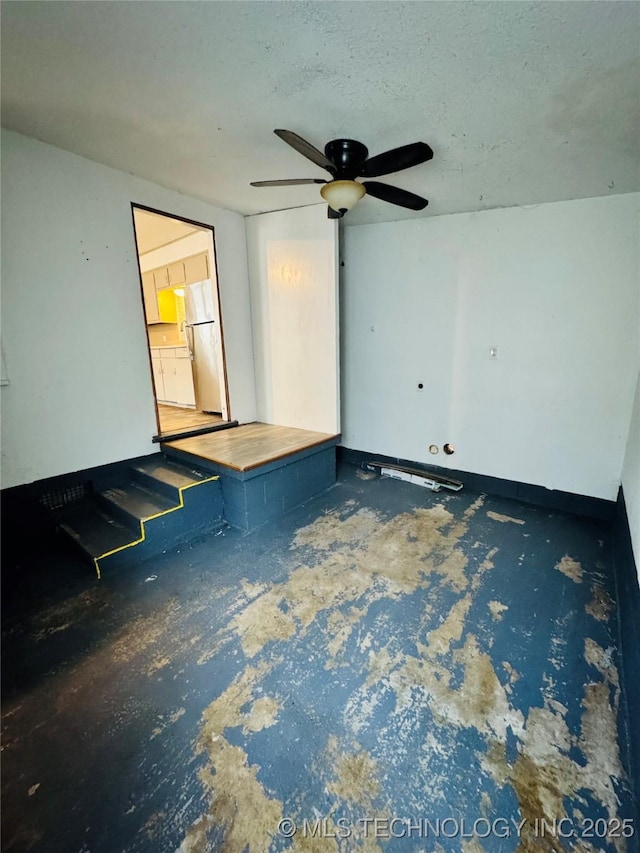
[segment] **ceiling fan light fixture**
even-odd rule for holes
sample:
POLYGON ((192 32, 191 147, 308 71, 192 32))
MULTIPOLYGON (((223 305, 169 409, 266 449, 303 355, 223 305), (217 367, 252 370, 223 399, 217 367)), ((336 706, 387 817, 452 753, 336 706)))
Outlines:
POLYGON ((357 203, 366 193, 366 189, 363 184, 352 180, 334 180, 323 185, 320 191, 322 197, 334 211, 339 212, 352 209, 357 203))

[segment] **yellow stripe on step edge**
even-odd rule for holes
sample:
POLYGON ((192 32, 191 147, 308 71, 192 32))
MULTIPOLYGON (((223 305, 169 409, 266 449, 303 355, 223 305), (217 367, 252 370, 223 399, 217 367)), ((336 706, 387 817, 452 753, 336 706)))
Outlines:
POLYGON ((184 508, 183 492, 190 488, 214 481, 218 480, 220 476, 216 475, 197 482, 178 487, 180 501, 178 505, 169 508, 140 520, 140 538, 93 558, 98 579, 101 579, 101 573, 99 563, 100 560, 141 543, 146 540, 145 523, 178 510, 184 508))

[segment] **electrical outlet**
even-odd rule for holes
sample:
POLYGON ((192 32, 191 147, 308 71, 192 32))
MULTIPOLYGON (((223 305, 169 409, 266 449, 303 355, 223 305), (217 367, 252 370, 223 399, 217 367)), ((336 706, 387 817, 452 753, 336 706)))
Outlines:
POLYGON ((490 360, 491 359, 498 359, 499 357, 499 350, 498 346, 492 346, 489 351, 490 360))

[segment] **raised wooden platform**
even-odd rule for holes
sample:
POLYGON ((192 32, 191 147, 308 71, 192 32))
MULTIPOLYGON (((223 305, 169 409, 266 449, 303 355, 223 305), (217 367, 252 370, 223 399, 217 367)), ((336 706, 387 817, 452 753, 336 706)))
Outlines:
POLYGON ((336 449, 340 436, 324 433, 258 423, 254 423, 200 436, 162 442, 162 452, 184 464, 193 463, 218 475, 221 481, 224 504, 224 517, 231 525, 247 531, 280 517, 283 513, 320 493, 336 482, 336 449))
POLYGON ((333 440, 337 440, 338 436, 330 434, 260 423, 253 423, 220 432, 166 442, 164 446, 174 448, 239 472, 248 471, 333 440))

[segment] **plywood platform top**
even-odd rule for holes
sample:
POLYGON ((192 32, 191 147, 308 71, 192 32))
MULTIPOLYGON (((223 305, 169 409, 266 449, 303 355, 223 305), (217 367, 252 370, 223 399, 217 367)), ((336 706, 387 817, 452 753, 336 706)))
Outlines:
POLYGON ((259 423, 253 423, 218 432, 167 442, 168 446, 239 471, 247 471, 339 437, 337 435, 259 423))

